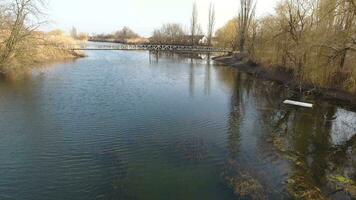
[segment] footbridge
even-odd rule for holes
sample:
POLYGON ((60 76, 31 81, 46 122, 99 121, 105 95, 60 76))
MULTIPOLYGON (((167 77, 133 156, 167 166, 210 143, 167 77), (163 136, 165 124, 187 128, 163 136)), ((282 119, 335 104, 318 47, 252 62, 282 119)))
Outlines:
POLYGON ((86 44, 82 44, 80 45, 75 45, 64 47, 65 48, 72 50, 139 50, 158 51, 162 51, 183 52, 190 52, 209 53, 218 52, 216 53, 222 52, 220 53, 230 52, 230 50, 222 48, 218 48, 206 46, 194 46, 172 45, 151 45, 145 44, 141 45, 121 44, 101 44, 95 45, 91 44, 87 45, 86 44))

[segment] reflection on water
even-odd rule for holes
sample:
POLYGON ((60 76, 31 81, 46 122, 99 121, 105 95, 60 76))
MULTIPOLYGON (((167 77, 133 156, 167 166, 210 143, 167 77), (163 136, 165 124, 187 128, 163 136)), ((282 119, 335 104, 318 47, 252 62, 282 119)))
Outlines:
POLYGON ((89 57, 72 62, 38 70, 29 76, 14 80, 1 80, 0 85, 0 199, 62 199, 241 199, 350 199, 355 196, 355 180, 356 116, 355 112, 318 99, 312 96, 299 97, 281 85, 252 78, 232 68, 218 65, 211 60, 211 55, 135 52, 97 51, 88 53, 89 57), (287 98, 305 100, 315 103, 315 109, 298 108, 280 104, 287 98))
POLYGON ((230 127, 229 148, 231 157, 227 164, 229 172, 224 171, 223 175, 229 177, 224 177, 235 190, 237 194, 249 196, 253 199, 261 199, 268 198, 264 195, 255 197, 256 193, 266 193, 272 199, 280 199, 282 194, 299 199, 309 199, 338 198, 347 199, 355 196, 356 188, 354 184, 355 176, 355 162, 356 116, 354 112, 348 111, 317 100, 313 99, 317 106, 313 109, 307 109, 284 106, 279 102, 294 94, 281 86, 251 78, 239 73, 236 77, 235 91, 232 96, 230 127), (259 190, 260 185, 269 190, 259 190), (272 180, 278 180, 274 186, 272 180), (283 190, 274 191, 279 188, 283 188, 283 190), (248 172, 244 172, 247 166, 248 172), (278 177, 273 177, 276 173, 278 177), (247 181, 246 177, 251 177, 247 181), (269 188, 272 183, 273 187, 269 188))

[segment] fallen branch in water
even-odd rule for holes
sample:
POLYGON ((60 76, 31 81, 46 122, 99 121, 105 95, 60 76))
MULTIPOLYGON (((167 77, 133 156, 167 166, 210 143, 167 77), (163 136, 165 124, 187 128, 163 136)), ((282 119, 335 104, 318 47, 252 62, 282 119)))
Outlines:
POLYGON ((310 108, 313 108, 313 104, 308 103, 300 102, 290 100, 286 100, 282 103, 286 104, 298 106, 310 108))

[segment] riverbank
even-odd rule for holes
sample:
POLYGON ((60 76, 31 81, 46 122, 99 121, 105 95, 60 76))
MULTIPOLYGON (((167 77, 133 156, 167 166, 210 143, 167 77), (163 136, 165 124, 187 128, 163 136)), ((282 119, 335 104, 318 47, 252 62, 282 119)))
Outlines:
POLYGON ((46 64, 59 62, 68 60, 72 60, 81 58, 86 57, 86 55, 83 51, 71 50, 60 49, 53 47, 48 48, 47 46, 46 50, 41 53, 28 58, 27 60, 14 60, 10 63, 2 66, 2 70, 0 73, 3 75, 10 75, 8 76, 19 75, 25 73, 33 69, 37 66, 41 66, 46 64))
POLYGON ((261 79, 270 80, 285 85, 290 88, 303 94, 312 94, 320 98, 330 100, 336 101, 341 104, 349 105, 353 108, 356 108, 356 95, 338 88, 327 88, 316 87, 310 84, 305 83, 299 84, 295 77, 293 71, 289 70, 289 71, 284 68, 268 68, 262 65, 259 65, 255 63, 243 56, 238 54, 236 55, 226 55, 215 57, 214 56, 213 60, 236 68, 248 74, 261 79))
MULTIPOLYGON (((66 35, 61 31, 53 31, 48 33, 38 32, 32 33, 31 37, 27 38, 18 47, 10 51, 5 45, 0 45, 0 50, 2 57, 0 64, 0 73, 5 75, 10 73, 11 75, 24 72, 30 70, 35 66, 36 66, 48 63, 71 59, 81 58, 86 56, 83 51, 71 50, 63 47, 70 45, 78 45, 84 42, 82 41, 75 40, 70 37, 66 35)), ((1 39, 5 41, 5 39, 1 39)))

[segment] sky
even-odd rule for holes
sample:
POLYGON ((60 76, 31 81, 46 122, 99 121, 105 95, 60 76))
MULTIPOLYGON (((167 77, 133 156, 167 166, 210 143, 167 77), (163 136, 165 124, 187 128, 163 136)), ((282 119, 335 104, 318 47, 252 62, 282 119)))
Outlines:
MULTIPOLYGON (((165 23, 181 23, 187 30, 189 27, 193 2, 195 0, 48 0, 48 4, 46 14, 49 24, 42 28, 45 30, 60 29, 68 31, 73 27, 77 28, 79 32, 85 32, 90 34, 109 33, 115 32, 125 26, 129 27, 139 34, 146 37, 150 36, 154 29, 159 27, 165 23)), ((215 3, 216 17, 216 28, 223 26, 229 20, 236 16, 239 6, 239 0, 196 0, 198 11, 198 20, 204 32, 206 30, 208 18, 208 10, 210 2, 215 3)), ((273 13, 274 8, 278 0, 258 0, 257 11, 257 15, 261 16, 273 13)))

